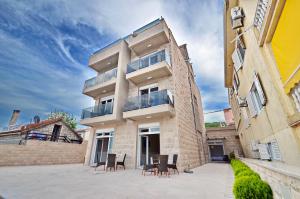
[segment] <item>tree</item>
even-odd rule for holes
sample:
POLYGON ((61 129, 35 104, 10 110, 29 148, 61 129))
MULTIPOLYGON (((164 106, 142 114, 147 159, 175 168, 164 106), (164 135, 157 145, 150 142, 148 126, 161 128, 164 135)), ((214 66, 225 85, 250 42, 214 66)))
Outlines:
POLYGON ((55 112, 51 112, 48 118, 48 119, 52 119, 63 118, 63 122, 64 122, 72 129, 76 129, 77 124, 76 119, 72 114, 62 111, 53 111, 55 112))

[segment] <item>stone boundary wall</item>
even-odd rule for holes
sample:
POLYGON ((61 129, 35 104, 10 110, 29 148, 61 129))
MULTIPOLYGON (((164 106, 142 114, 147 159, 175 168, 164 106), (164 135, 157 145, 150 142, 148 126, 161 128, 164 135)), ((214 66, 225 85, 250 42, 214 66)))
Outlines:
POLYGON ((277 163, 261 161, 262 160, 248 159, 244 158, 240 160, 242 161, 246 164, 253 170, 259 174, 264 181, 268 182, 271 187, 273 191, 273 195, 274 199, 288 198, 293 199, 299 199, 300 197, 300 172, 298 172, 299 167, 295 169, 295 167, 291 166, 287 166, 281 163, 277 164, 277 163))
POLYGON ((25 145, 20 145, 10 144, 0 145, 0 166, 14 166, 37 165, 67 164, 83 163, 86 149, 86 141, 81 144, 76 144, 57 142, 44 141, 32 140, 28 140, 25 145))

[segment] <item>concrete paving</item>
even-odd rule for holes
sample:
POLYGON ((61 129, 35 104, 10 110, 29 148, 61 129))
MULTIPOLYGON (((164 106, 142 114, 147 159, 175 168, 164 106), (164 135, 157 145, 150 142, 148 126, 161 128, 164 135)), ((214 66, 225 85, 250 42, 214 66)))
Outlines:
POLYGON ((27 199, 41 198, 45 199, 50 198, 107 198, 129 199, 140 198, 185 198, 210 199, 233 198, 232 193, 232 186, 234 179, 232 171, 229 164, 215 163, 210 163, 195 169, 193 174, 180 173, 179 175, 173 173, 170 177, 144 176, 141 175, 141 170, 119 170, 116 172, 107 172, 101 171, 102 167, 94 173, 94 169, 80 165, 62 165, 40 166, 6 167, 0 167, 0 195, 5 198, 10 199, 27 199))

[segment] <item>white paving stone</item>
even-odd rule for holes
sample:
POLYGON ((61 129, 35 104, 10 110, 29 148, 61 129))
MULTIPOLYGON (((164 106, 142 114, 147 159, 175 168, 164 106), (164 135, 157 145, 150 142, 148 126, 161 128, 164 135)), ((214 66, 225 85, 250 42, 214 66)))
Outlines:
POLYGON ((194 173, 190 174, 180 173, 180 175, 172 174, 171 177, 142 176, 140 170, 119 170, 116 172, 104 172, 100 167, 96 173, 94 169, 80 165, 64 165, 13 167, 0 167, 0 195, 5 198, 9 199, 44 198, 42 199, 53 198, 125 198, 165 198, 193 198, 210 199, 233 198, 232 194, 233 173, 229 164, 210 163, 194 169, 194 173))

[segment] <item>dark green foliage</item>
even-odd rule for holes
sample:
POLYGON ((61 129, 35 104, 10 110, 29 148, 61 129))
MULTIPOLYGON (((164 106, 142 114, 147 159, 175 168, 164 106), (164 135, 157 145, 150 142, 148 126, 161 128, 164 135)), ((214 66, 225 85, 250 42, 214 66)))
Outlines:
POLYGON ((235 159, 231 159, 231 165, 233 169, 235 177, 235 181, 233 189, 233 192, 236 199, 271 199, 273 198, 272 191, 269 185, 265 182, 261 180, 260 176, 248 167, 247 165, 240 161, 235 159))
POLYGON ((235 155, 234 152, 232 152, 229 154, 229 158, 230 160, 235 159, 235 155))

